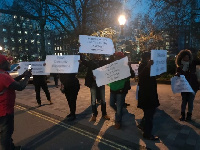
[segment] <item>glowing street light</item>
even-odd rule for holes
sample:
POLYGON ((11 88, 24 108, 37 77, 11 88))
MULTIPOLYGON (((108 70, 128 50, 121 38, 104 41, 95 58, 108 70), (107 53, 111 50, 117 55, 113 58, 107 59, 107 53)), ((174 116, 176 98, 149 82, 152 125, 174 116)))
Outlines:
POLYGON ((4 49, 2 48, 4 47, 0 46, 0 51, 4 49))
POLYGON ((121 29, 121 35, 123 35, 123 29, 126 22, 126 19, 124 15, 120 15, 118 19, 121 29))

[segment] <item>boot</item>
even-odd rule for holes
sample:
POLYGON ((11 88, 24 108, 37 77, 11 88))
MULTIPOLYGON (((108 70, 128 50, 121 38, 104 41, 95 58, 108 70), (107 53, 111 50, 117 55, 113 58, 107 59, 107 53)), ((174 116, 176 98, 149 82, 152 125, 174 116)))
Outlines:
POLYGON ((188 112, 187 113, 186 121, 191 121, 192 113, 188 112))
POLYGON ((185 121, 185 112, 181 112, 181 115, 179 119, 181 121, 185 121))
POLYGON ((104 118, 106 120, 110 120, 110 117, 107 115, 106 110, 106 103, 101 103, 101 104, 102 118, 104 118))

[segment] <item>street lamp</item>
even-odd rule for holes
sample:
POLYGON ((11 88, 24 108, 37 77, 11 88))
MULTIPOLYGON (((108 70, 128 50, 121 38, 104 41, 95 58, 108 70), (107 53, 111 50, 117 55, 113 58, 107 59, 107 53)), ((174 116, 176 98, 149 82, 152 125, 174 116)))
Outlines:
POLYGON ((121 29, 121 35, 123 35, 123 29, 126 22, 126 19, 124 15, 120 15, 118 19, 121 29))

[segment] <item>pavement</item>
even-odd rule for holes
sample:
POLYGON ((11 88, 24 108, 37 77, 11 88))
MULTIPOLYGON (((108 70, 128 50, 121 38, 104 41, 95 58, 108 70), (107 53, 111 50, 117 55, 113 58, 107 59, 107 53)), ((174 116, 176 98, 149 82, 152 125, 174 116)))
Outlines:
MULTIPOLYGON (((102 120, 101 115, 101 109, 99 105, 98 110, 99 114, 96 122, 89 122, 92 114, 92 110, 90 106, 91 102, 90 94, 90 90, 84 84, 84 79, 78 78, 81 85, 77 100, 77 119, 73 122, 76 124, 94 129, 98 133, 97 137, 107 138, 109 134, 113 138, 118 139, 119 143, 122 143, 126 148, 124 149, 148 149, 159 150, 157 149, 166 150, 177 150, 181 149, 186 150, 200 150, 200 92, 197 92, 194 102, 194 108, 191 122, 179 121, 181 104, 181 94, 173 94, 171 90, 171 86, 166 84, 158 84, 158 92, 160 103, 161 104, 158 108, 155 115, 154 119, 154 123, 153 134, 159 136, 160 140, 156 142, 154 141, 145 140, 142 136, 142 132, 137 128, 137 125, 140 121, 143 116, 143 113, 141 109, 137 108, 137 101, 135 98, 135 94, 137 82, 131 79, 131 89, 126 97, 126 103, 131 105, 123 109, 123 113, 122 126, 120 130, 115 130, 113 126, 114 124, 114 112, 109 105, 109 99, 110 93, 108 85, 105 89, 106 95, 107 109, 107 113, 112 119, 108 121, 102 120)), ((34 86, 31 84, 28 85, 25 90, 21 91, 17 91, 16 105, 23 106, 35 111, 51 116, 61 121, 69 114, 69 109, 67 101, 64 94, 60 93, 60 88, 56 88, 54 85, 54 81, 50 77, 48 85, 53 105, 48 105, 45 94, 41 89, 41 94, 42 106, 37 108, 37 103, 35 99, 35 95, 34 86)), ((16 125, 19 122, 15 122, 16 125)))

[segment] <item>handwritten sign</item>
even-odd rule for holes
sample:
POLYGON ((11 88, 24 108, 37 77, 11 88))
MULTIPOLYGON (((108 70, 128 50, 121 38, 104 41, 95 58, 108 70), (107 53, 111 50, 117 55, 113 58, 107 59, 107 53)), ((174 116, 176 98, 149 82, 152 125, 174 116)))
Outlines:
POLYGON ((171 87, 174 94, 177 93, 186 92, 190 92, 194 93, 194 92, 190 85, 186 79, 184 75, 180 75, 180 77, 176 76, 172 78, 171 79, 171 87))
POLYGON ((128 65, 128 57, 126 57, 119 60, 113 62, 102 67, 98 68, 94 70, 93 69, 93 74, 96 78, 96 82, 98 87, 104 85, 111 83, 115 81, 117 81, 128 77, 131 76, 130 71, 130 69, 128 65))
POLYGON ((138 73, 139 64, 131 64, 131 67, 137 77, 138 73))
POLYGON ((150 75, 150 76, 154 76, 159 75, 162 73, 166 72, 167 70, 167 50, 151 50, 151 60, 155 61, 153 62, 155 63, 151 66, 150 75))
POLYGON ((47 55, 46 58, 45 62, 46 64, 45 71, 49 73, 77 73, 78 71, 80 56, 78 55, 65 55, 61 56, 53 55, 47 55))
POLYGON ((79 41, 81 45, 79 48, 79 52, 81 53, 85 53, 102 54, 107 54, 111 55, 115 52, 114 45, 111 39, 110 38, 100 37, 91 36, 83 35, 79 35, 79 41))
POLYGON ((20 69, 18 69, 18 74, 20 75, 24 73, 24 70, 25 72, 28 68, 29 64, 31 64, 32 71, 32 75, 49 75, 49 73, 46 73, 45 70, 45 66, 42 64, 46 63, 43 61, 39 61, 37 62, 21 62, 19 63, 20 69))

